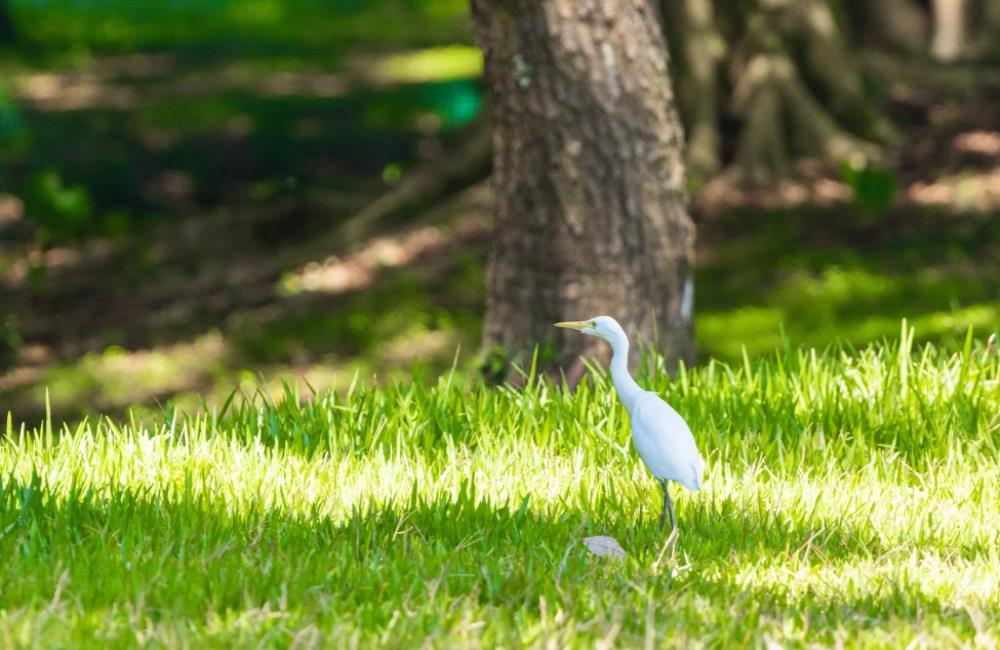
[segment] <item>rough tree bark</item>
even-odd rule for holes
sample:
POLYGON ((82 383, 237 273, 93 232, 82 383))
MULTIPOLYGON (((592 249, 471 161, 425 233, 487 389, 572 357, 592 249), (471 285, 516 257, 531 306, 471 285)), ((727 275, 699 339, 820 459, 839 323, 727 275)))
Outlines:
POLYGON ((608 314, 618 318, 635 342, 655 346, 673 360, 693 358, 691 311, 693 226, 685 207, 682 129, 675 111, 658 8, 653 0, 472 0, 475 35, 485 55, 485 80, 494 120, 494 182, 496 193, 496 225, 489 255, 484 347, 527 362, 533 347, 552 340, 559 353, 554 361, 573 375, 579 355, 603 356, 607 350, 595 339, 551 327, 554 322, 608 314))

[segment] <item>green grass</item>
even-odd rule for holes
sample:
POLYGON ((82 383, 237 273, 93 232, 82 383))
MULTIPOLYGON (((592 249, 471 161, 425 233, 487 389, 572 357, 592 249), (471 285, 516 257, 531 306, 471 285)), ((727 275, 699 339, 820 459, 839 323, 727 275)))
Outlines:
POLYGON ((732 214, 724 231, 706 229, 712 242, 709 254, 696 271, 696 337, 702 356, 738 362, 745 347, 751 357, 770 354, 782 344, 782 333, 795 344, 820 347, 836 339, 857 347, 895 335, 903 318, 915 326, 919 342, 959 345, 969 327, 986 331, 1000 321, 1000 220, 994 215, 967 215, 957 218, 929 212, 890 217, 870 225, 857 222, 849 206, 825 212, 804 211, 732 214))
POLYGON ((385 48, 390 47, 415 47, 471 38, 467 3, 460 0, 338 0, 332 3, 313 0, 173 0, 169 2, 101 0, 82 2, 67 0, 12 0, 11 7, 25 44, 41 46, 55 52, 62 48, 79 57, 89 53, 182 47, 201 56, 223 55, 235 49, 313 55, 319 52, 336 54, 349 47, 385 48))
POLYGON ((663 539, 656 528, 658 493, 628 443, 627 419, 603 375, 594 375, 574 392, 533 379, 523 391, 473 386, 448 378, 314 396, 234 400, 218 413, 166 413, 159 427, 145 429, 104 420, 61 430, 47 422, 31 433, 7 427, 0 454, 0 647, 149 647, 466 646, 656 646, 837 645, 850 647, 994 645, 1000 637, 1000 493, 1000 359, 974 340, 956 349, 912 348, 910 330, 900 343, 877 345, 858 354, 787 350, 776 357, 731 366, 713 362, 671 380, 655 369, 643 377, 687 418, 708 461, 704 492, 675 492, 682 532, 675 558, 656 563, 663 539), (597 533, 614 535, 630 553, 623 563, 590 557, 577 540, 597 533))

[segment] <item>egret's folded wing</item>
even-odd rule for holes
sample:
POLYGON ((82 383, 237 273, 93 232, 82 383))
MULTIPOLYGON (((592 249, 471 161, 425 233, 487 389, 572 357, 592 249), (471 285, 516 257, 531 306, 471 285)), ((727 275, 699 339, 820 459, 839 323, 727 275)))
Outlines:
POLYGON ((655 393, 647 392, 637 402, 631 415, 631 421, 635 443, 639 454, 655 476, 676 481, 691 490, 700 490, 704 463, 689 427, 680 415, 655 393))

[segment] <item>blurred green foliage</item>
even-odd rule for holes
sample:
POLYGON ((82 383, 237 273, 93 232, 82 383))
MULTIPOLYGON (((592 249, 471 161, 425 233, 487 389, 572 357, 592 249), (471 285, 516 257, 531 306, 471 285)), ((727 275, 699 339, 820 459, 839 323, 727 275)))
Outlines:
POLYGON ((35 51, 48 57, 57 53, 70 61, 94 53, 121 53, 153 49, 176 49, 196 58, 231 57, 235 50, 285 56, 326 54, 337 58, 350 48, 392 48, 417 47, 468 39, 468 6, 464 0, 260 0, 133 0, 125 3, 118 0, 12 0, 12 6, 24 44, 40 46, 35 51))
POLYGON ((864 217, 872 218, 883 215, 891 206, 895 197, 898 183, 895 174, 891 171, 885 168, 869 164, 857 166, 845 161, 839 167, 840 177, 851 190, 855 204, 864 217))
POLYGON ((28 184, 24 196, 26 213, 30 219, 38 223, 37 240, 44 245, 79 237, 86 234, 92 234, 94 223, 94 210, 90 194, 86 187, 79 184, 67 185, 56 170, 45 170, 34 175, 28 184))
POLYGON ((23 131, 23 121, 16 104, 8 91, 6 91, 0 84, 0 143, 8 144, 13 141, 21 135, 23 131))
POLYGON ((385 169, 405 170, 425 151, 441 148, 427 140, 451 140, 481 112, 480 55, 471 42, 467 3, 453 0, 340 0, 331 4, 317 0, 173 0, 169 2, 97 0, 14 0, 12 7, 20 28, 18 47, 0 65, 27 78, 34 76, 55 107, 24 106, 22 111, 0 89, 0 145, 15 135, 20 145, 0 151, 0 185, 26 201, 28 218, 40 226, 39 241, 46 244, 102 235, 142 235, 148 227, 192 208, 226 211, 245 198, 260 201, 253 187, 302 178, 307 186, 370 196, 382 186, 374 182, 385 169), (295 74, 303 86, 273 91, 295 74), (73 105, 73 97, 83 97, 82 106, 73 105))

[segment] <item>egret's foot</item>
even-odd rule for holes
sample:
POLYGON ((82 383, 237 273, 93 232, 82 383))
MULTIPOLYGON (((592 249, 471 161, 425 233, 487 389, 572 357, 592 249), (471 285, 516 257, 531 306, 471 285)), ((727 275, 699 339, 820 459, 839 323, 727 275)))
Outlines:
POLYGON ((676 543, 679 536, 679 529, 674 528, 667 537, 662 546, 656 560, 653 564, 653 572, 658 574, 666 559, 669 550, 669 560, 672 565, 674 562, 676 547, 676 543))
POLYGON ((666 544, 670 549, 670 554, 672 560, 675 553, 677 542, 679 538, 679 529, 675 527, 671 531, 667 538, 666 544))

